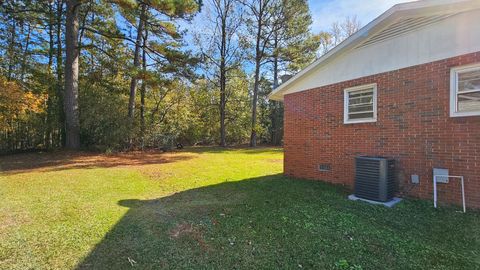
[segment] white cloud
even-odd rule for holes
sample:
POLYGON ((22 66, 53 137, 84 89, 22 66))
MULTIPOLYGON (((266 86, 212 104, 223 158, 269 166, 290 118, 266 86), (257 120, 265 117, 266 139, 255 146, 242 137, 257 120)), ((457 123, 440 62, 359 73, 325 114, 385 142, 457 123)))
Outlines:
POLYGON ((309 0, 310 9, 311 11, 313 20, 312 29, 314 33, 328 30, 333 22, 342 20, 346 17, 356 15, 363 27, 364 26, 394 5, 399 3, 410 2, 413 0, 319 0, 309 0))

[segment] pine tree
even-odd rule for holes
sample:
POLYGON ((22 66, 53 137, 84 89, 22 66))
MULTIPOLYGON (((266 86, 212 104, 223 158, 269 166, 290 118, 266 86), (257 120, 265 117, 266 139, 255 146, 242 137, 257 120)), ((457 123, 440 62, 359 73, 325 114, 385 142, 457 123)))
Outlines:
POLYGON ((78 40, 79 34, 79 18, 80 0, 67 0, 66 4, 66 19, 65 36, 66 42, 65 85, 64 108, 65 113, 66 135, 66 148, 71 149, 76 149, 80 148, 80 127, 78 101, 79 52, 80 53, 78 40))
MULTIPOLYGON (((312 62, 315 58, 319 45, 320 36, 311 34, 310 28, 312 21, 307 0, 283 0, 281 4, 282 5, 281 12, 277 13, 275 21, 282 26, 275 28, 269 44, 270 57, 272 64, 273 89, 279 86, 279 74, 281 70, 285 74, 290 74, 295 73, 312 62)), ((270 117, 270 142, 275 145, 280 145, 283 135, 283 104, 276 101, 269 101, 270 117)))
POLYGON ((242 2, 246 7, 248 11, 249 17, 247 21, 249 26, 249 32, 252 33, 251 39, 254 44, 252 56, 254 65, 254 83, 252 91, 252 108, 250 146, 255 148, 257 144, 257 113, 258 97, 261 75, 261 70, 268 56, 268 44, 274 33, 283 25, 278 21, 284 18, 280 16, 282 7, 280 0, 247 0, 242 2))
POLYGON ((142 49, 146 51, 146 55, 151 56, 150 60, 156 63, 171 60, 185 60, 186 56, 174 48, 182 36, 174 23, 175 20, 182 19, 188 20, 200 10, 201 2, 193 0, 181 0, 183 1, 171 0, 167 1, 163 0, 152 0, 148 1, 140 1, 133 3, 120 1, 120 5, 123 9, 123 16, 134 25, 136 20, 136 29, 135 27, 136 36, 134 42, 133 66, 135 71, 131 79, 128 109, 128 115, 132 120, 134 117, 136 92, 138 80, 138 69, 141 64, 140 54, 142 49), (147 40, 143 41, 147 36, 145 31, 150 31, 150 37, 154 43, 150 46, 147 40))
MULTIPOLYGON (((318 37, 311 34, 309 28, 312 22, 307 2, 304 0, 262 0, 256 1, 252 0, 243 2, 249 11, 249 27, 252 34, 251 38, 256 47, 253 48, 254 76, 254 83, 252 93, 252 113, 250 146, 255 147, 257 142, 257 107, 259 96, 261 74, 266 64, 272 63, 273 87, 277 87, 280 65, 285 65, 284 69, 288 72, 296 72, 314 59, 316 51, 318 48, 318 37)), ((277 120, 281 115, 279 104, 271 103, 274 110, 272 117, 272 122, 276 126, 272 129, 277 135, 272 135, 271 140, 278 144, 282 138, 278 134, 281 133, 281 124, 277 120)))

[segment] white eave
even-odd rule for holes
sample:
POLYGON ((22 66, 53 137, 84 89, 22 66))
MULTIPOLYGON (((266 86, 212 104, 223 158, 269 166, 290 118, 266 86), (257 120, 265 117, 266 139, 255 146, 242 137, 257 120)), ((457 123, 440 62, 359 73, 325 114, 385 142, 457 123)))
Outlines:
MULTIPOLYGON (((480 8, 480 0, 419 0, 421 1, 410 2, 396 5, 389 9, 348 38, 322 56, 284 83, 275 89, 269 94, 268 98, 274 100, 283 100, 284 93, 294 82, 320 67, 327 64, 341 55, 353 49, 364 46, 367 46, 369 42, 373 42, 372 39, 376 39, 380 40, 390 33, 390 35, 395 34, 394 30, 389 32, 387 28, 393 25, 401 19, 405 17, 412 18, 419 17, 418 22, 413 22, 409 24, 405 24, 405 28, 411 25, 434 21, 450 15, 473 9, 480 8), (425 19, 419 18, 426 15, 433 16, 425 19)), ((401 34, 402 30, 397 27, 397 33, 401 34)), ((298 91, 309 90, 307 89, 302 89, 298 91)))

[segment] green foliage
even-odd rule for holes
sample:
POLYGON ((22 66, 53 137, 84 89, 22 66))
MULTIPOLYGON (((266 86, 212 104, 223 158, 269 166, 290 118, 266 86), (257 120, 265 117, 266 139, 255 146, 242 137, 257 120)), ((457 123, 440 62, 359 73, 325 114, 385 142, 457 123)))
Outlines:
MULTIPOLYGON (((187 133, 184 137, 190 137, 187 141, 192 144, 216 144, 220 142, 219 125, 219 98, 217 86, 207 80, 198 80, 195 87, 190 92, 191 103, 192 109, 189 127, 187 133)), ((247 142, 250 130, 250 99, 248 95, 248 80, 243 72, 234 69, 228 79, 226 92, 227 92, 228 107, 226 105, 226 136, 228 144, 242 144, 247 142)))
POLYGON ((189 126, 191 109, 188 105, 189 99, 187 88, 182 81, 175 80, 170 82, 164 82, 160 85, 154 85, 149 87, 147 95, 149 102, 146 103, 146 121, 147 125, 143 140, 144 147, 152 147, 157 148, 165 146, 169 146, 177 142, 185 142, 182 138, 189 126))
POLYGON ((194 14, 200 9, 201 2, 194 0, 151 0, 147 2, 154 8, 154 9, 172 17, 176 16, 177 17, 183 17, 194 14))
POLYGON ((227 142, 235 144, 242 144, 248 142, 250 131, 250 112, 251 104, 250 98, 248 95, 249 81, 245 73, 239 70, 232 70, 230 76, 227 80, 227 90, 226 88, 228 105, 226 109, 226 134, 227 142))
POLYGON ((263 76, 260 82, 258 107, 259 111, 258 117, 259 119, 257 131, 260 141, 260 142, 267 143, 271 141, 270 132, 272 125, 271 117, 272 113, 272 107, 267 97, 272 90, 272 83, 263 76))
MULTIPOLYGON (((251 106, 248 92, 249 82, 245 73, 240 70, 232 70, 227 78, 227 86, 226 93, 228 105, 226 108, 226 135, 228 144, 242 144, 248 141, 250 129, 250 110, 251 106)), ((201 140, 197 142, 205 144, 209 142, 218 143, 220 140, 218 132, 219 128, 219 103, 218 86, 209 81, 201 81, 199 88, 193 92, 194 102, 194 106, 201 112, 197 120, 200 124, 200 129, 204 131, 199 133, 200 137, 206 139, 205 141, 201 140)))
POLYGON ((126 105, 128 101, 125 96, 120 96, 114 93, 110 93, 95 85, 89 85, 85 84, 82 88, 80 99, 80 109, 81 139, 85 147, 103 151, 110 149, 123 150, 127 145, 127 138, 131 138, 137 131, 138 127, 134 126, 126 117, 118 117, 126 115, 127 109, 126 105))
MULTIPOLYGON (((291 73, 296 73, 311 63, 315 58, 319 45, 320 36, 314 35, 310 32, 310 27, 313 21, 310 12, 307 0, 283 0, 282 3, 283 8, 281 15, 283 19, 281 28, 275 34, 273 39, 277 39, 277 44, 272 44, 273 48, 273 57, 278 57, 280 64, 286 64, 284 71, 291 73)), ((275 40, 271 41, 275 43, 275 40)))
POLYGON ((130 9, 135 8, 139 5, 138 4, 136 0, 109 0, 113 3, 116 4, 125 9, 130 9))
POLYGON ((192 112, 196 112, 191 115, 191 123, 184 137, 190 138, 187 141, 191 144, 203 144, 205 145, 217 143, 219 140, 219 124, 218 101, 218 95, 210 81, 204 80, 197 80, 195 87, 190 90, 191 104, 192 112))

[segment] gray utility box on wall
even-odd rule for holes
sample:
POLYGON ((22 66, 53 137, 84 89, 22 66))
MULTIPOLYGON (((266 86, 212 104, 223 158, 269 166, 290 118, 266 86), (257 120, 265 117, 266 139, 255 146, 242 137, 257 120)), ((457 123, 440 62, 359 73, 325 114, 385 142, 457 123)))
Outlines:
POLYGON ((395 160, 390 158, 378 157, 359 156, 355 158, 355 195, 360 198, 377 201, 385 202, 391 200, 396 192, 395 169, 395 160))

